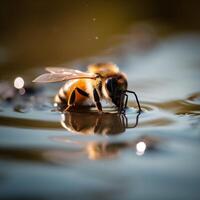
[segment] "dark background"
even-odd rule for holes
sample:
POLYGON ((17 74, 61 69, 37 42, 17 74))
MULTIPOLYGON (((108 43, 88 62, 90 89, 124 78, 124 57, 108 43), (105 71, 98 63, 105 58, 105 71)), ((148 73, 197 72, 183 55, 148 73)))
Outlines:
POLYGON ((79 1, 75 0, 71 1, 61 0, 6 0, 4 1, 0 0, 0 66, 4 68, 11 69, 15 67, 22 69, 33 66, 58 64, 80 58, 90 55, 94 55, 109 46, 113 44, 112 36, 121 35, 127 33, 132 26, 137 23, 142 21, 161 24, 169 28, 170 32, 174 33, 188 31, 199 31, 200 27, 200 5, 199 1, 189 0, 170 0, 166 1, 154 0, 143 1, 139 0, 126 1, 118 0, 109 0, 91 1, 85 0, 79 1))

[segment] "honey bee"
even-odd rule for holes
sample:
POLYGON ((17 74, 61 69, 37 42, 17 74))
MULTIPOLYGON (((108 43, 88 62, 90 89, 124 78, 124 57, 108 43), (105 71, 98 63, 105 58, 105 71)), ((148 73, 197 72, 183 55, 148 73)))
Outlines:
POLYGON ((70 111, 78 106, 96 106, 98 111, 102 112, 102 107, 101 100, 105 100, 115 105, 119 112, 120 113, 124 113, 127 106, 128 98, 127 93, 131 93, 135 96, 138 107, 138 112, 141 112, 140 104, 137 96, 135 92, 127 90, 128 84, 126 75, 124 73, 120 72, 118 66, 112 63, 97 63, 88 66, 88 72, 83 72, 78 70, 72 69, 51 67, 45 69, 50 73, 43 74, 36 78, 33 82, 47 83, 56 82, 66 81, 63 87, 61 87, 58 93, 55 97, 55 103, 65 105, 64 111, 70 111))

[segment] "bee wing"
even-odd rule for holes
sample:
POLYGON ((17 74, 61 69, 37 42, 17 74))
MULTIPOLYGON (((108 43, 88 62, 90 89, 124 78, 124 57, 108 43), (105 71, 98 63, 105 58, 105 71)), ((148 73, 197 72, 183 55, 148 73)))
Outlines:
POLYGON ((78 70, 69 69, 61 68, 49 68, 45 69, 52 72, 50 73, 46 73, 41 75, 34 80, 32 81, 35 82, 47 83, 54 82, 60 82, 62 81, 75 79, 84 78, 95 79, 97 77, 96 75, 92 73, 82 72, 78 70))
POLYGON ((63 68, 59 67, 48 67, 46 68, 45 69, 45 70, 51 73, 67 73, 65 74, 72 73, 85 73, 78 70, 72 69, 63 68))

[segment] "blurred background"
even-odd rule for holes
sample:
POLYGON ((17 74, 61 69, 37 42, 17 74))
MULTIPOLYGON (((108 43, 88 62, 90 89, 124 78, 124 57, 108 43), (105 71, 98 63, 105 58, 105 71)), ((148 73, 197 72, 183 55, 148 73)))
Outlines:
POLYGON ((1 70, 5 69, 10 74, 14 73, 16 68, 18 73, 26 68, 37 66, 55 65, 72 61, 81 58, 94 55, 111 46, 118 42, 115 36, 126 34, 136 23, 147 22, 161 27, 163 33, 167 34, 177 32, 193 31, 197 32, 200 28, 200 2, 193 0, 170 0, 166 1, 152 0, 129 0, 125 1, 117 0, 111 0, 107 1, 103 0, 96 1, 82 0, 25 0, 1 0, 0 5, 0 64, 1 70))
POLYGON ((0 0, 0 157, 0 199, 88 199, 123 199, 130 200, 134 199, 149 200, 164 199, 199 200, 200 172, 200 81, 199 77, 200 73, 200 1, 190 0, 143 0, 47 0, 0 0), (57 112, 53 106, 53 98, 62 84, 30 84, 35 77, 44 72, 44 67, 62 65, 77 67, 85 67, 88 63, 108 60, 117 63, 128 76, 129 90, 134 90, 138 95, 143 112, 138 115, 134 96, 129 96, 129 107, 125 118, 117 114, 93 115, 89 112, 85 113, 63 114, 57 112))

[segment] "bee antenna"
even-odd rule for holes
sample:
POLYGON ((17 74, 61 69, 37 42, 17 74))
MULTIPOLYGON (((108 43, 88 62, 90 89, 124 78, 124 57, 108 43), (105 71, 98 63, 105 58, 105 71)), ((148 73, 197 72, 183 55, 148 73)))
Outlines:
MULTIPOLYGON (((142 110, 137 96, 135 92, 133 91, 127 90, 123 91, 126 93, 130 93, 134 94, 138 107, 139 111, 138 109, 138 113, 142 112, 142 110)), ((127 106, 127 104, 128 96, 126 99, 125 106, 127 106)))

